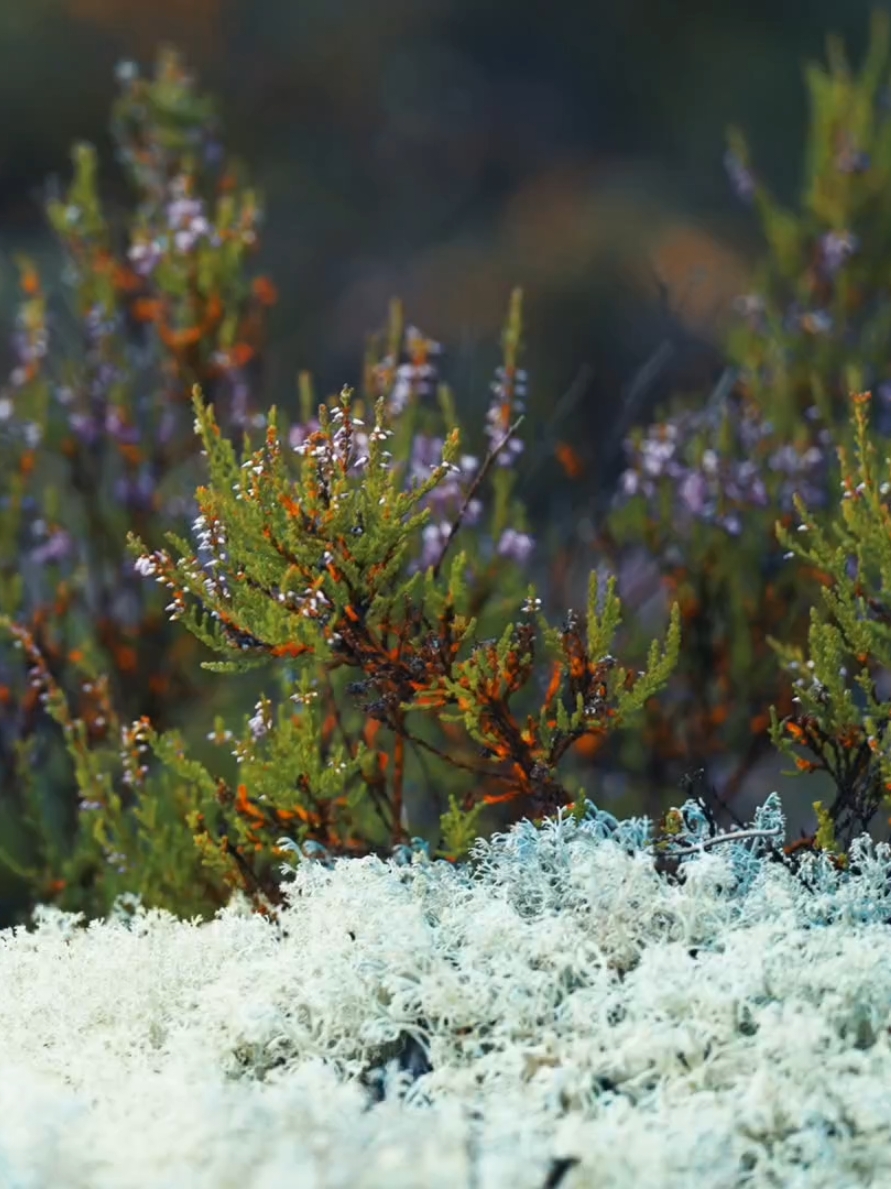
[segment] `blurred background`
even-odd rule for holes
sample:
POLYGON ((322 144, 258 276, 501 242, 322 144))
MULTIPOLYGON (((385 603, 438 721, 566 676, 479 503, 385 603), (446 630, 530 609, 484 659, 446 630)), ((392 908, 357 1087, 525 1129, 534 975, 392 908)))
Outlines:
POLYGON ((357 377, 366 332, 382 324, 390 296, 404 297, 408 318, 447 347, 445 371, 473 422, 481 419, 510 286, 526 288, 532 419, 540 420, 575 382, 571 440, 585 460, 584 490, 615 477, 619 455, 605 430, 644 369, 643 405, 650 409, 673 390, 707 390, 721 369, 715 344, 733 296, 745 291, 748 268, 760 245, 753 216, 733 198, 723 165, 725 126, 737 122, 749 136, 758 170, 780 196, 794 200, 806 117, 802 66, 823 53, 826 32, 840 32, 858 62, 867 36, 867 0, 749 0, 739 5, 633 0, 542 4, 527 0, 33 0, 2 0, 0 27, 0 315, 10 311, 14 297, 13 252, 25 248, 40 260, 49 249, 41 207, 48 175, 67 176, 70 142, 84 138, 100 145, 110 193, 119 185, 106 131, 116 63, 128 58, 148 68, 160 43, 176 44, 219 102, 229 147, 241 157, 266 198, 267 220, 262 262, 280 286, 268 372, 269 400, 291 400, 297 368, 310 368, 328 392, 357 377))
POLYGON ((463 420, 479 438, 510 287, 525 288, 530 402, 525 479, 520 488, 535 524, 583 525, 622 469, 621 434, 631 403, 640 421, 671 395, 709 392, 722 372, 721 341, 734 298, 745 291, 762 246, 753 213, 735 198, 724 167, 725 128, 737 123, 749 139, 758 172, 782 201, 795 202, 807 116, 803 66, 823 57, 826 33, 840 33, 855 63, 864 52, 871 0, 752 0, 736 5, 636 0, 541 4, 525 0, 59 0, 1 0, 0 19, 0 327, 10 328, 17 294, 13 256, 24 249, 53 277, 57 260, 42 212, 48 178, 68 178, 70 144, 85 139, 98 145, 110 202, 127 203, 107 132, 116 64, 129 59, 148 70, 161 44, 174 44, 218 101, 228 148, 241 158, 263 195, 267 216, 260 262, 279 288, 263 397, 295 409, 297 370, 312 370, 321 396, 359 378, 366 334, 384 323, 390 297, 403 298, 408 319, 445 346, 444 378, 454 387, 463 420), (571 443, 582 465, 571 485, 550 450, 546 430, 571 443), (567 393, 573 397, 563 424, 553 427, 553 415, 567 393))

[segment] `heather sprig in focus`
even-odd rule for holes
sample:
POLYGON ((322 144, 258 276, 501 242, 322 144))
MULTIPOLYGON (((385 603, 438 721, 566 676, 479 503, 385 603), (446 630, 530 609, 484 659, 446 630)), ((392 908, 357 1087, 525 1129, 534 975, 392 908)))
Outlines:
MULTIPOLYGON (((226 660, 206 664, 219 672, 284 660, 315 674, 315 692, 331 695, 332 728, 317 741, 323 753, 336 739, 359 764, 353 776, 365 784, 365 801, 387 825, 386 846, 404 843, 402 806, 409 751, 437 759, 444 773, 473 778, 461 805, 467 814, 482 804, 516 803, 537 818, 573 801, 555 771, 570 747, 585 734, 604 735, 626 722, 663 683, 677 657, 679 634, 676 608, 664 646, 652 645, 647 672, 629 673, 608 653, 621 614, 612 581, 603 592, 593 577, 585 616, 570 612, 561 630, 548 626, 533 590, 527 590, 518 624, 508 623, 493 640, 477 639, 475 616, 468 614, 467 557, 456 551, 448 567, 404 574, 413 544, 431 513, 424 501, 450 476, 461 448, 457 428, 446 435, 441 458, 424 482, 406 482, 385 447, 391 431, 384 397, 376 401, 374 426, 368 431, 353 414, 351 394, 345 389, 336 403, 319 406, 318 427, 290 452, 278 437, 276 412, 271 411, 264 444, 238 462, 230 443, 219 434, 210 408, 195 394, 197 428, 207 452, 210 483, 197 492, 203 540, 211 553, 202 563, 185 540, 170 537, 175 550, 146 551, 139 539, 131 538, 141 573, 164 584, 170 592, 169 613, 226 660), (523 714, 515 703, 528 698, 531 677, 549 655, 550 678, 540 712, 523 714), (476 744, 476 757, 447 743, 457 726, 476 744), (367 454, 357 455, 356 436, 367 433, 367 454)), ((302 837, 335 852, 352 852, 362 844, 361 819, 350 796, 351 813, 329 814, 320 833, 304 819, 302 837)), ((272 773, 263 794, 272 807, 295 789, 274 791, 272 773)), ((478 473, 485 477, 497 456, 496 446, 478 473)), ((304 784, 304 808, 319 795, 304 784)), ((458 829, 453 811, 443 824, 458 829)))

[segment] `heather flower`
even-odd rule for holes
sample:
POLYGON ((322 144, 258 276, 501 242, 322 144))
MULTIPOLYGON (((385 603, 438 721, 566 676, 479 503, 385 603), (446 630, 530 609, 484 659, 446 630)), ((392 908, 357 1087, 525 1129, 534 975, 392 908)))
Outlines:
POLYGON ((131 60, 122 60, 115 66, 115 78, 123 85, 127 85, 135 81, 139 76, 139 69, 137 64, 131 60))
POLYGON ((112 407, 107 410, 105 417, 105 432, 118 443, 129 445, 137 445, 140 439, 140 434, 138 428, 127 421, 120 408, 112 407))
POLYGON ((151 510, 155 507, 157 487, 154 478, 149 468, 144 466, 136 475, 128 475, 120 477, 115 481, 113 490, 117 501, 123 506, 136 510, 151 510))
POLYGON ((759 294, 739 295, 733 302, 733 309, 735 313, 745 320, 751 329, 757 333, 763 332, 766 328, 766 304, 764 298, 759 294))
MULTIPOLYGON (((502 443, 510 426, 519 414, 525 410, 525 397, 527 389, 527 372, 500 365, 496 370, 496 378, 490 386, 493 396, 486 417, 485 433, 489 443, 489 448, 493 450, 502 443)), ((525 449, 523 441, 514 435, 498 455, 497 465, 504 467, 512 466, 525 449)))
POLYGON ((706 509, 709 487, 706 477, 701 473, 690 471, 681 482, 679 489, 680 498, 690 511, 697 515, 702 515, 706 509))
POLYGON ((715 524, 736 537, 742 530, 741 514, 747 509, 766 508, 770 501, 768 488, 776 489, 777 503, 785 511, 791 510, 795 493, 806 491, 815 502, 826 501, 825 485, 828 463, 826 448, 829 438, 827 429, 817 430, 817 441, 799 445, 784 443, 766 452, 774 431, 752 406, 736 404, 728 408, 729 427, 735 437, 735 450, 724 458, 709 446, 696 457, 695 440, 713 432, 711 411, 683 412, 666 422, 650 426, 642 437, 633 435, 624 442, 630 465, 621 475, 614 505, 641 494, 657 513, 657 499, 662 483, 669 482, 675 494, 678 514, 677 527, 683 528, 691 518, 715 524), (767 477, 770 473, 784 477, 778 485, 767 477))
POLYGON ((823 235, 819 242, 822 263, 825 273, 832 278, 848 260, 859 249, 859 238, 848 231, 837 232, 833 231, 823 235))
POLYGON ((257 740, 267 735, 272 726, 272 721, 269 702, 265 699, 261 699, 256 706, 254 715, 248 720, 248 727, 253 738, 257 740))
POLYGON ((167 227, 173 234, 173 243, 177 251, 183 254, 191 253, 201 239, 209 238, 211 234, 211 225, 205 213, 205 205, 202 200, 188 196, 188 179, 176 179, 171 185, 171 191, 174 197, 168 204, 166 211, 167 227))
POLYGON ((392 356, 386 357, 374 372, 378 391, 384 391, 392 373, 393 382, 389 398, 390 415, 398 415, 411 403, 419 398, 431 395, 435 390, 438 374, 434 360, 442 353, 442 346, 437 342, 428 338, 415 326, 408 326, 405 332, 403 346, 405 360, 397 365, 394 374, 392 356))
POLYGON ((724 165, 734 191, 739 199, 748 204, 753 200, 756 187, 753 175, 733 150, 729 149, 724 154, 724 165))
POLYGON ((137 232, 134 237, 134 241, 128 251, 128 258, 134 269, 139 276, 149 278, 163 258, 164 252, 162 245, 155 239, 143 232, 137 232))
POLYGON ((291 426, 289 430, 289 446, 297 453, 305 453, 304 448, 306 443, 310 437, 318 432, 320 428, 318 420, 314 418, 304 424, 298 423, 291 426))
POLYGON ((447 522, 429 523, 422 528, 422 548, 419 557, 412 568, 418 570, 424 571, 436 563, 444 549, 449 536, 451 525, 447 522))
POLYGON ((530 535, 509 528, 504 531, 499 540, 497 550, 498 556, 509 557, 519 565, 524 565, 528 559, 534 547, 534 541, 530 535))
POLYGON ((75 435, 83 444, 90 446, 96 443, 102 437, 102 427, 94 417, 80 412, 71 412, 68 418, 68 425, 75 435))
MULTIPOLYGON (((240 428, 266 427, 263 415, 253 411, 254 361, 263 345, 266 309, 275 299, 274 287, 259 277, 251 283, 246 263, 262 215, 252 194, 217 168, 223 163, 211 108, 171 53, 164 53, 153 79, 122 69, 112 135, 135 191, 136 211, 121 235, 106 217, 97 188, 97 153, 88 145, 76 146, 73 178, 65 193, 49 191, 46 212, 65 260, 60 276, 75 325, 72 334, 57 335, 36 269, 25 260, 20 269, 20 306, 12 332, 12 370, 0 394, 1 510, 6 541, 21 551, 20 582, 3 584, 0 612, 11 612, 32 630, 36 649, 47 655, 59 688, 32 674, 25 689, 18 673, 0 687, 0 783, 9 802, 26 807, 36 778, 22 759, 37 736, 53 781, 65 767, 50 747, 65 746, 73 767, 68 780, 102 819, 95 829, 112 842, 94 880, 93 867, 99 851, 92 823, 85 836, 70 839, 78 874, 67 889, 69 903, 101 908, 136 833, 131 811, 144 765, 120 768, 105 742, 117 719, 109 700, 78 680, 86 667, 111 671, 111 687, 123 710, 150 713, 162 726, 176 716, 178 702, 201 689, 198 667, 171 647, 174 634, 159 613, 164 601, 174 620, 182 611, 181 597, 152 553, 132 563, 118 554, 130 526, 154 533, 180 528, 198 513, 190 489, 198 453, 184 435, 183 398, 196 378, 204 382, 220 413, 225 433, 240 437, 240 428), (160 601, 137 580, 146 574, 168 589, 160 601), (41 710, 54 717, 64 732, 50 744, 41 710), (9 697, 22 709, 15 720, 3 709, 9 697)), ((202 551, 195 578, 209 583, 208 597, 225 599, 224 548, 214 558, 202 551)), ((168 856, 185 888, 194 866, 189 851, 168 856)))
MULTIPOLYGON (((474 456, 464 455, 438 486, 429 492, 424 501, 424 505, 432 509, 434 516, 443 517, 457 513, 466 496, 467 488, 479 466, 479 461, 474 456)), ((439 436, 417 433, 413 439, 408 472, 409 481, 412 485, 419 486, 428 480, 431 472, 442 464, 444 439, 439 436)), ((480 499, 472 499, 468 505, 464 517, 464 524, 470 526, 477 524, 483 509, 480 499)))
POLYGON ((49 533, 45 542, 31 550, 30 558, 33 563, 40 566, 62 561, 73 553, 73 542, 69 533, 63 529, 56 528, 49 533))

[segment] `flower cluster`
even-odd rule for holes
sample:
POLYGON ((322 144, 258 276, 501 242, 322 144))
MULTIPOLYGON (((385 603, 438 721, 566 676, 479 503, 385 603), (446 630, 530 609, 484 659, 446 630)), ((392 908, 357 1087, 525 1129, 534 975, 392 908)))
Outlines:
MULTIPOLYGON (((416 569, 425 570, 436 563, 448 541, 454 517, 465 502, 464 525, 471 528, 480 522, 483 510, 482 501, 477 497, 467 498, 469 485, 480 466, 479 460, 471 455, 463 455, 452 467, 441 484, 428 493, 425 503, 431 512, 431 519, 422 530, 423 548, 415 564, 416 569)), ((410 482, 415 485, 422 485, 441 462, 444 443, 443 438, 419 433, 413 441, 409 467, 410 482)))
MULTIPOLYGON (((430 521, 424 526, 422 551, 410 568, 421 572, 444 556, 456 517, 465 528, 478 528, 477 543, 482 558, 507 558, 525 567, 534 547, 533 537, 523 528, 518 508, 510 523, 493 525, 488 533, 483 522, 484 505, 476 493, 482 463, 474 454, 462 454, 453 464, 446 478, 426 496, 423 505, 431 510, 430 521)), ((439 367, 444 355, 442 345, 411 325, 403 330, 399 306, 393 308, 384 354, 367 360, 365 394, 371 400, 384 396, 390 417, 430 408, 432 396, 448 397, 448 390, 441 384, 439 367)), ((494 457, 496 466, 506 473, 496 502, 506 501, 513 477, 509 472, 525 448, 521 437, 514 431, 522 419, 528 375, 517 366, 521 351, 521 295, 519 289, 512 294, 502 341, 503 357, 491 387, 494 397, 487 413, 484 429, 486 450, 494 457)), ((411 445, 406 467, 408 482, 421 485, 439 463, 444 443, 442 434, 428 429, 426 418, 405 419, 404 423, 411 445)), ((318 424, 313 420, 291 428, 290 443, 298 446, 318 424)))
POLYGON ((741 533, 746 509, 776 506, 784 513, 791 512, 796 493, 815 506, 827 506, 831 431, 825 426, 818 427, 821 416, 814 405, 805 414, 814 429, 793 442, 783 441, 759 408, 739 400, 730 402, 720 412, 724 424, 719 424, 713 411, 682 410, 664 422, 654 424, 626 439, 625 450, 629 465, 621 475, 615 504, 619 505, 629 497, 643 496, 653 512, 663 499, 666 486, 673 500, 672 520, 681 533, 693 518, 718 526, 734 537, 741 533), (722 451, 707 443, 717 432, 722 434, 722 451))
MULTIPOLYGON (((497 368, 495 380, 491 384, 492 399, 486 417, 486 435, 492 449, 498 448, 506 441, 509 429, 515 418, 524 412, 528 378, 526 371, 518 366, 520 342, 519 325, 519 296, 515 294, 506 326, 503 341, 504 356, 503 363, 497 368)), ((512 466, 523 450, 523 442, 513 437, 499 454, 499 465, 506 467, 512 466)))

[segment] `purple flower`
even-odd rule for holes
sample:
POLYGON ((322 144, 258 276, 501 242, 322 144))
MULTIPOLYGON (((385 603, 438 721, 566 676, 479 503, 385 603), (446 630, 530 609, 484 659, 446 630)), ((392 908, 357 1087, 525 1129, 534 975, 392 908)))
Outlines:
POLYGON ((187 184, 184 179, 176 179, 171 188, 175 196, 168 204, 166 214, 168 229, 175 231, 187 227, 196 220, 204 218, 204 205, 201 200, 187 197, 187 184))
POLYGON ((31 561, 37 565, 43 565, 60 561, 69 555, 72 550, 72 539, 66 530, 57 530, 51 534, 46 542, 32 550, 30 555, 31 561))
POLYGON ((732 304, 736 313, 746 320, 751 328, 756 331, 763 331, 766 323, 766 306, 763 296, 756 294, 750 294, 737 297, 732 304))
POLYGON ((137 427, 126 423, 122 418, 119 409, 111 408, 106 412, 105 423, 106 430, 118 443, 134 445, 139 442, 139 431, 137 427))
POLYGON ((169 408, 165 408, 158 427, 157 432, 158 441, 163 445, 168 444, 172 439, 176 431, 176 426, 177 420, 175 412, 169 408))
POLYGON ((400 364, 396 370, 396 377, 390 399, 390 409, 393 415, 403 411, 413 396, 425 396, 431 393, 436 372, 432 364, 426 363, 409 363, 400 364))
MULTIPOLYGON (((396 366, 393 386, 389 399, 390 414, 397 415, 414 399, 432 394, 436 387, 438 371, 430 356, 437 357, 442 353, 441 345, 425 336, 417 327, 410 326, 405 329, 403 344, 404 361, 396 366)), ((392 356, 388 356, 376 370, 379 385, 385 386, 387 376, 394 363, 392 356)))
POLYGON ((859 239, 849 231, 833 232, 822 235, 820 242, 820 250, 823 269, 826 275, 830 277, 834 276, 847 261, 859 249, 859 239))
POLYGON ((163 254, 161 247, 156 240, 140 240, 132 244, 128 252, 128 257, 136 273, 144 277, 149 276, 154 271, 161 259, 163 254))
POLYGON ((118 479, 114 486, 115 499, 125 506, 133 509, 150 510, 154 509, 155 487, 155 482, 147 468, 142 468, 136 478, 128 476, 118 479))
POLYGON ((90 309, 85 316, 84 323, 88 344, 93 347, 100 345, 103 341, 114 335, 118 327, 118 320, 115 315, 106 313, 102 306, 97 304, 90 309))
POLYGON ((314 418, 305 424, 296 424, 290 427, 288 438, 289 444, 294 451, 298 451, 312 434, 319 431, 320 427, 318 420, 314 418))
POLYGON ((699 515, 705 511, 709 493, 707 480, 701 473, 691 470, 682 482, 679 489, 680 498, 693 513, 699 515))
POLYGON ((738 514, 732 513, 722 518, 721 525, 732 536, 740 536, 742 529, 742 523, 738 514))
POLYGON ((724 153, 724 165, 734 191, 738 198, 747 204, 751 202, 755 193, 755 181, 751 172, 730 148, 724 153))
POLYGON ((272 725, 272 721, 268 705, 262 700, 256 704, 254 715, 249 719, 248 724, 249 729, 252 736, 256 742, 267 735, 272 725))
POLYGON ((703 449, 699 444, 704 430, 714 442, 713 427, 707 411, 685 411, 666 423, 650 425, 643 440, 627 439, 624 445, 631 464, 621 477, 615 504, 639 494, 652 503, 665 480, 670 480, 676 502, 675 526, 679 529, 689 525, 691 518, 717 525, 734 537, 742 532, 745 510, 768 507, 769 500, 765 469, 781 477, 774 496, 782 510, 791 509, 794 493, 799 492, 811 506, 820 506, 826 502, 827 453, 831 444, 829 431, 823 428, 802 445, 780 444, 766 453, 773 426, 752 405, 731 404, 730 429, 736 439, 735 447, 721 457, 714 448, 703 449), (696 463, 687 462, 693 452, 697 457, 696 463))
MULTIPOLYGON (((496 370, 496 378, 490 386, 493 397, 486 416, 485 433, 493 451, 501 444, 515 418, 524 411, 528 377, 525 370, 519 369, 510 374, 500 365, 496 370)), ((497 465, 504 467, 510 467, 524 450, 524 443, 516 437, 512 437, 498 454, 497 465)))
POLYGON ((520 565, 525 564, 534 546, 534 540, 527 534, 508 528, 503 532, 498 544, 497 552, 500 556, 509 557, 520 565))
POLYGON ((100 430, 94 419, 86 414, 75 412, 70 414, 68 420, 70 428, 78 439, 86 445, 93 445, 98 441, 101 435, 100 430))
POLYGON ((423 571, 436 564, 448 538, 451 526, 447 522, 442 523, 427 523, 422 531, 422 550, 416 567, 423 571))
MULTIPOLYGON (((455 514, 462 505, 466 494, 466 487, 461 480, 470 480, 480 464, 472 455, 462 455, 456 470, 451 471, 425 498, 423 506, 432 508, 435 517, 444 518, 451 512, 455 514)), ((418 485, 428 479, 431 471, 442 463, 443 438, 424 434, 416 434, 412 444, 412 451, 409 462, 409 479, 412 485, 418 485)), ((480 501, 472 500, 465 511, 464 524, 471 525, 476 523, 482 510, 480 501)))

